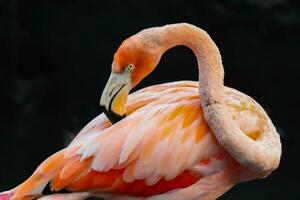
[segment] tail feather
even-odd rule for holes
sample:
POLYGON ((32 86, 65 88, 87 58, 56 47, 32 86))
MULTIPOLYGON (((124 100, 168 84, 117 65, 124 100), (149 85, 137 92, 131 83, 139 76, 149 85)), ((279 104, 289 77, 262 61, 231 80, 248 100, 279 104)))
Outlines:
POLYGON ((58 152, 47 159, 40 165, 32 175, 32 176, 16 188, 12 190, 10 190, 14 192, 1 193, 0 198, 0 200, 20 199, 24 200, 35 199, 41 195, 43 191, 46 186, 53 178, 57 172, 64 164, 65 159, 64 158, 64 150, 63 150, 59 152, 58 152))

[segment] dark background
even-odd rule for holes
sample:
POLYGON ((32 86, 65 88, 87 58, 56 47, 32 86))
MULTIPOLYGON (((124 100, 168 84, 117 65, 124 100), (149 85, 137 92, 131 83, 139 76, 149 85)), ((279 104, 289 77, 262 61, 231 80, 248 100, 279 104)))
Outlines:
MULTIPOLYGON (((145 28, 178 22, 189 22, 207 30, 219 47, 222 54, 226 73, 225 84, 246 93, 256 99, 267 111, 281 134, 284 149, 281 165, 269 178, 238 185, 219 199, 247 199, 251 200, 274 199, 300 199, 299 186, 299 153, 300 137, 298 133, 299 127, 299 94, 298 75, 300 44, 300 0, 239 0, 222 1, 212 0, 208 1, 192 0, 154 0, 150 1, 132 0, 25 0, 0 0, 0 157, 0 191, 12 188, 29 176, 38 165, 48 156, 65 146, 78 131, 89 121, 100 113, 98 102, 102 91, 109 75, 112 57, 119 44, 127 37, 145 28)), ((166 52, 156 70, 140 84, 139 88, 158 83, 184 79, 197 80, 196 60, 190 49, 178 47, 166 52)))

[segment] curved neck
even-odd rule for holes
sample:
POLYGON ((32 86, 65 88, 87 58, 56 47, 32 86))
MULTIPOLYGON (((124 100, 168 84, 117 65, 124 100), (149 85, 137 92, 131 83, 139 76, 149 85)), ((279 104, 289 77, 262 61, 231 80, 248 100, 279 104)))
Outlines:
POLYGON ((202 106, 206 106, 210 104, 221 103, 223 99, 223 87, 224 71, 221 56, 219 50, 213 41, 207 33, 203 30, 195 26, 185 23, 180 24, 169 25, 162 27, 162 31, 160 34, 160 44, 162 48, 162 53, 171 48, 180 45, 186 46, 192 50, 197 58, 198 67, 199 73, 199 87, 202 106))
MULTIPOLYGON (((207 33, 201 29, 189 24, 184 23, 168 25, 158 28, 153 28, 147 29, 141 32, 143 37, 139 40, 146 49, 155 54, 158 49, 160 53, 159 57, 167 50, 175 46, 182 45, 189 47, 195 54, 197 58, 199 73, 199 89, 200 99, 206 121, 221 146, 225 148, 239 163, 246 166, 256 173, 260 177, 265 175, 277 168, 280 160, 281 150, 280 140, 277 133, 270 120, 268 123, 270 130, 266 132, 260 140, 254 141, 247 137, 239 128, 232 118, 225 105, 224 100, 224 87, 223 83, 224 73, 220 52, 213 41, 207 33)), ((268 119, 267 114, 264 118, 268 119)))

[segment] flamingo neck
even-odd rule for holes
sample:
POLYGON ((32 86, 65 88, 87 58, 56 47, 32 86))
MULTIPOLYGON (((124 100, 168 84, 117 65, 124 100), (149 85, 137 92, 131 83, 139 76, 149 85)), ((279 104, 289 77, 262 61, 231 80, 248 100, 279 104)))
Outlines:
POLYGON ((164 26, 163 30, 160 34, 160 44, 162 48, 162 53, 173 47, 181 45, 185 46, 191 49, 194 53, 197 59, 199 74, 199 91, 201 99, 201 103, 204 107, 211 104, 218 103, 222 103, 223 99, 223 86, 224 73, 221 56, 219 50, 213 41, 207 33, 203 30, 190 24, 183 23, 181 24, 164 26))
POLYGON ((151 28, 140 32, 141 37, 139 41, 149 52, 154 53, 160 51, 159 57, 166 51, 171 48, 180 45, 188 46, 195 54, 197 58, 199 73, 199 88, 200 100, 203 110, 205 119, 220 145, 226 149, 230 154, 234 158, 241 164, 245 166, 255 173, 257 177, 264 177, 272 171, 277 168, 280 160, 281 152, 281 146, 279 137, 272 123, 265 113, 265 118, 267 119, 269 128, 258 141, 253 141, 241 131, 226 108, 224 101, 224 86, 223 82, 224 76, 224 72, 220 53, 214 42, 206 32, 199 28, 189 24, 184 23, 168 25, 158 28, 151 28))

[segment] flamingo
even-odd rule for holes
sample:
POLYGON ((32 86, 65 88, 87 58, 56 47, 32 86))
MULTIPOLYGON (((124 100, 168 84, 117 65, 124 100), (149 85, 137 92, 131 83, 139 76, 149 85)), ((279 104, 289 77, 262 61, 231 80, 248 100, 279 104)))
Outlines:
POLYGON ((0 194, 0 200, 30 199, 49 200, 78 200, 90 197, 102 197, 107 199, 138 200, 209 200, 216 199, 238 183, 266 177, 279 166, 281 154, 281 143, 278 133, 263 108, 250 97, 236 90, 223 85, 224 72, 220 52, 210 36, 203 30, 191 24, 180 23, 145 29, 125 40, 114 55, 111 74, 100 99, 100 104, 104 112, 90 122, 76 137, 69 146, 46 159, 25 182, 13 189, 0 194), (129 95, 130 90, 134 87, 156 67, 163 53, 167 50, 178 45, 183 45, 191 49, 197 58, 199 73, 199 82, 191 81, 179 81, 150 86, 129 95), (53 193, 43 196, 43 191, 49 182, 53 193), (71 193, 57 193, 63 189, 71 193))

